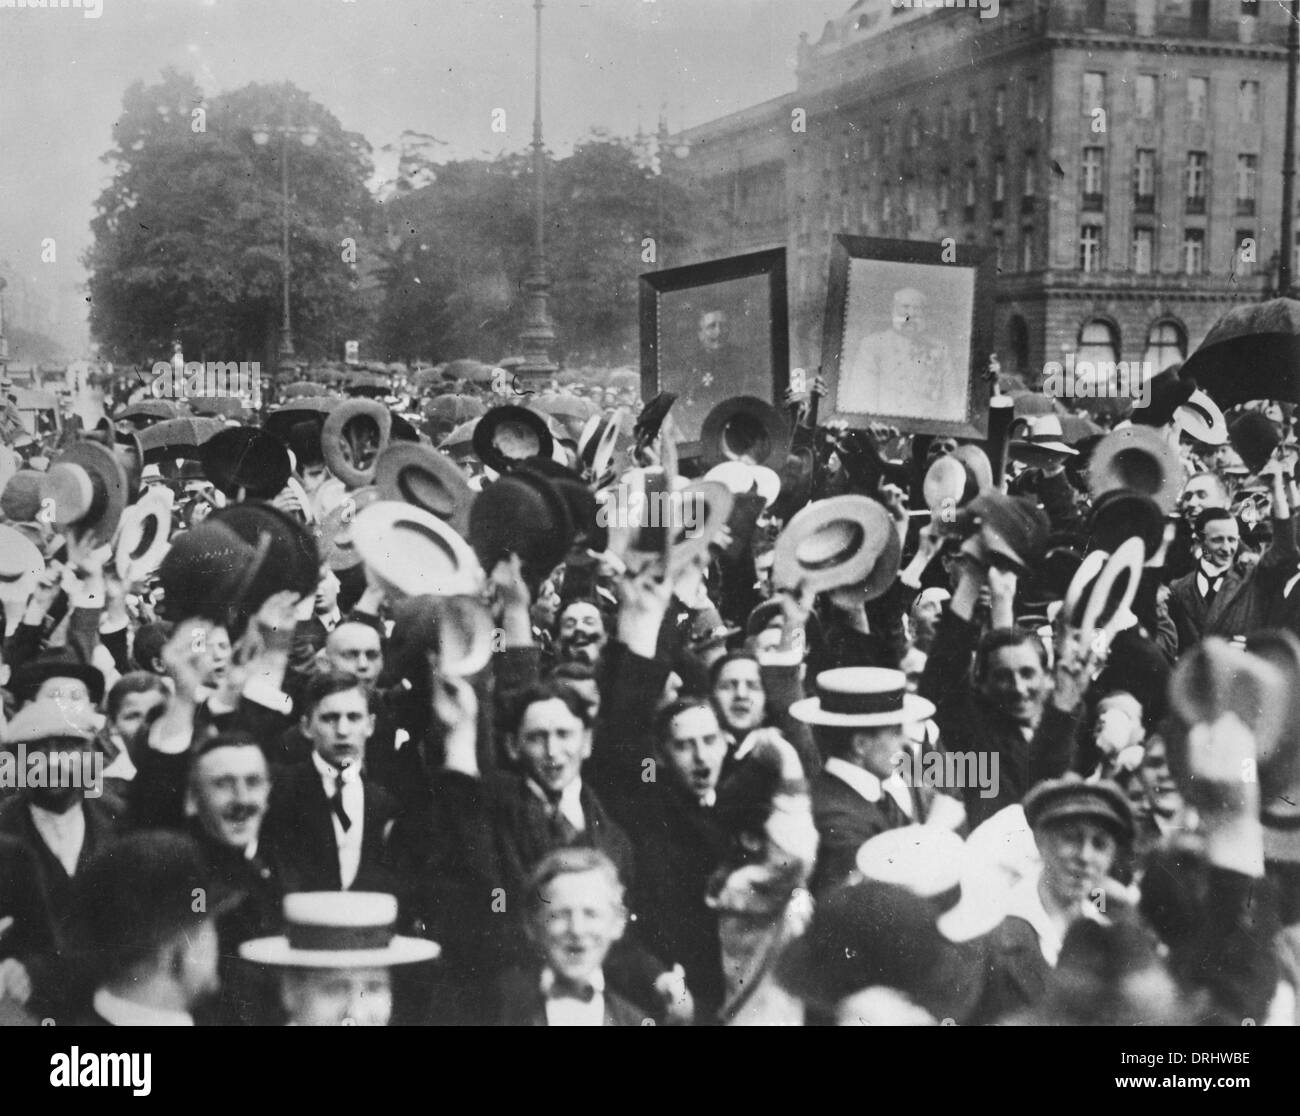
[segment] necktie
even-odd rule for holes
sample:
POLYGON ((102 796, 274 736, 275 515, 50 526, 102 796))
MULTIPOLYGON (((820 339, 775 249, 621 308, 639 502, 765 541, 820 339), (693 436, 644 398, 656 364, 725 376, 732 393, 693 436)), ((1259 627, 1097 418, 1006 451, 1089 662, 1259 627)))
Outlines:
POLYGON ((1207 605, 1213 601, 1219 590, 1223 574, 1213 575, 1204 572, 1207 584, 1207 588, 1204 598, 1207 605))
POLYGON ((343 790, 344 784, 343 771, 338 771, 335 777, 335 791, 330 800, 330 806, 345 833, 350 829, 351 821, 344 807, 343 798, 343 790))
POLYGON ((573 844, 578 832, 560 809, 560 804, 558 800, 548 803, 548 817, 551 836, 558 847, 566 847, 573 844))
POLYGON ((557 975, 545 992, 546 998, 551 1000, 564 999, 573 999, 585 1003, 591 1003, 595 996, 595 989, 591 983, 583 981, 575 981, 564 978, 557 975))

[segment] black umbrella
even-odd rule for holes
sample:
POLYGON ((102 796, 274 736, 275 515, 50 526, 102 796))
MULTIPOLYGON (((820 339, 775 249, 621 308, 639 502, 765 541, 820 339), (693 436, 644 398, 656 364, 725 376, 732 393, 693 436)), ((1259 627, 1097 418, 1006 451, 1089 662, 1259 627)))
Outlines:
POLYGON ((140 432, 140 443, 147 463, 155 463, 166 458, 197 457, 197 449, 226 427, 221 420, 210 418, 191 418, 187 417, 168 420, 154 424, 140 432))
POLYGON ((1192 379, 1223 409, 1254 400, 1265 399, 1300 403, 1300 301, 1281 298, 1235 308, 1224 315, 1211 327, 1199 348, 1184 364, 1181 376, 1192 379))

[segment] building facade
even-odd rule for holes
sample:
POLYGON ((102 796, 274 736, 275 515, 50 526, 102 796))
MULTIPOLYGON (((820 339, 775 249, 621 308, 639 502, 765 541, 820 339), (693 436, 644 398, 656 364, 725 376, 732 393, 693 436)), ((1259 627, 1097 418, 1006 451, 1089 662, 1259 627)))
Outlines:
POLYGON ((1150 360, 1161 368, 1193 351, 1213 322, 1230 307, 1264 298, 1275 285, 1280 238, 1288 5, 1218 0, 1004 0, 936 9, 892 0, 861 0, 814 41, 801 37, 794 92, 669 138, 681 158, 666 161, 667 172, 692 178, 718 209, 724 234, 695 246, 692 261, 784 245, 788 251, 792 364, 813 367, 819 359, 831 240, 836 233, 979 244, 995 250, 998 260, 995 341, 1000 366, 1035 387, 1046 363, 1073 353, 1078 360, 1150 360))

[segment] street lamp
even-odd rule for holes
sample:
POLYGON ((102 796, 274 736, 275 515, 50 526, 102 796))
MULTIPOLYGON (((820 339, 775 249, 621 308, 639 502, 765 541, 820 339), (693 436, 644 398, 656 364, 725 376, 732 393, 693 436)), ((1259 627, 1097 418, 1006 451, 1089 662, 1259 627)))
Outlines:
POLYGON ((290 314, 290 282, 291 268, 289 242, 289 192, 288 157, 289 139, 293 137, 306 147, 314 147, 319 137, 319 129, 314 126, 300 127, 286 124, 262 126, 253 130, 252 137, 256 146, 263 147, 268 145, 273 134, 281 136, 282 235, 282 293, 283 311, 278 354, 281 367, 291 363, 294 353, 290 314))
POLYGON ((530 378, 543 379, 553 374, 557 367, 549 355, 549 346, 556 340, 548 305, 550 284, 546 269, 544 227, 545 217, 544 156, 541 110, 541 16, 544 0, 534 0, 535 18, 535 108, 532 146, 535 193, 534 202, 535 212, 534 249, 531 269, 524 281, 527 309, 526 319, 519 337, 525 360, 518 368, 518 373, 530 378))

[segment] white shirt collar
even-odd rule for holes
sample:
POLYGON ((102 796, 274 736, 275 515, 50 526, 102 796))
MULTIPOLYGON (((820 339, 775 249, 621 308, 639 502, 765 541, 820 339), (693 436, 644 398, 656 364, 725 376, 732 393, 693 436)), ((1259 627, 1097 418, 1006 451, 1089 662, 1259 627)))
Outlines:
POLYGON ((317 614, 317 618, 328 631, 332 631, 340 622, 342 618, 340 609, 336 605, 331 612, 324 614, 317 614))
MULTIPOLYGON (((1037 934, 1040 949, 1047 963, 1055 969, 1069 924, 1060 924, 1049 915, 1042 900, 1039 888, 1042 872, 1041 865, 1037 870, 1027 875, 1015 884, 1008 892, 1005 913, 1019 917, 1030 924, 1037 934)), ((1078 909, 1079 916, 1104 924, 1109 922, 1091 902, 1080 902, 1078 909)))
POLYGON ((602 971, 598 970, 590 976, 590 984, 595 994, 588 1003, 573 997, 550 998, 549 993, 556 980, 556 974, 548 967, 542 973, 540 986, 544 1000, 544 1008, 548 1026, 603 1026, 605 1011, 605 979, 602 971))
POLYGON ((311 755, 311 759, 318 773, 325 784, 329 793, 333 793, 337 780, 341 775, 345 785, 350 784, 361 777, 358 765, 353 765, 346 768, 337 768, 321 757, 313 748, 311 755))
POLYGON ((877 803, 886 793, 892 798, 908 818, 913 818, 914 807, 907 787, 897 772, 883 781, 871 773, 839 757, 831 757, 825 763, 824 768, 827 773, 841 780, 868 802, 877 803))
POLYGON ((115 995, 106 988, 100 988, 94 993, 93 1008, 98 1015, 114 1026, 194 1026, 194 1020, 189 1013, 154 1007, 127 1000, 115 995))

